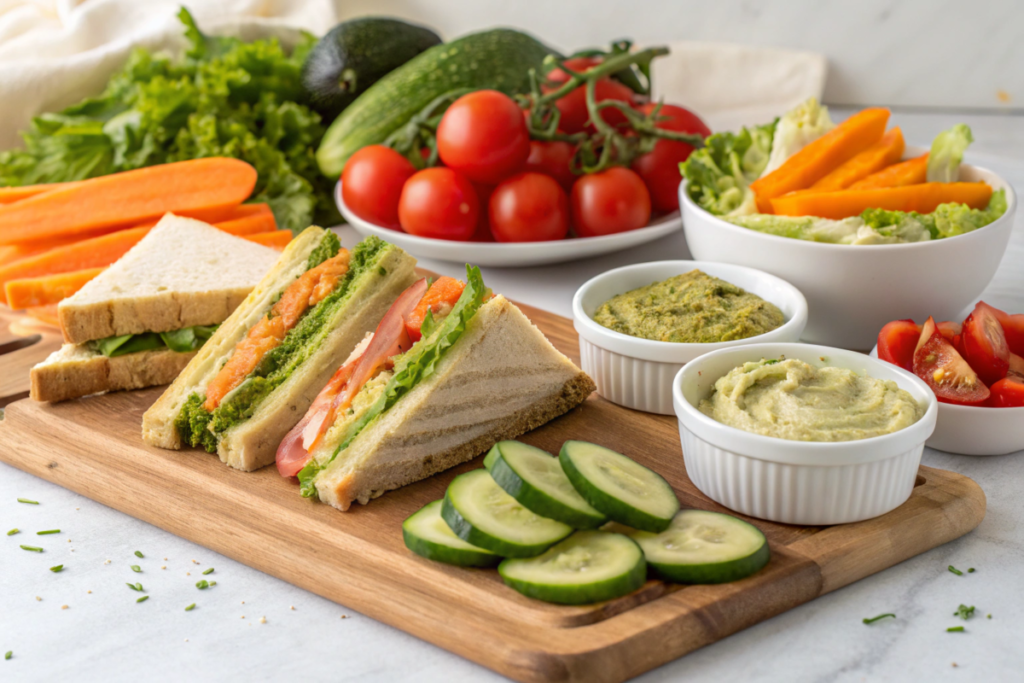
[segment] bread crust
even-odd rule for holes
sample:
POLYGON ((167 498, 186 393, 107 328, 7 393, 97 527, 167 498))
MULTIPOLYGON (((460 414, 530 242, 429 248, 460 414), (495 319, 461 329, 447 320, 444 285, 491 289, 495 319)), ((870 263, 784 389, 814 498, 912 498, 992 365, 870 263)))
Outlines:
POLYGON ((30 397, 36 401, 57 402, 103 392, 138 389, 171 383, 197 352, 178 353, 168 349, 161 349, 127 354, 110 358, 99 354, 86 358, 75 358, 37 364, 30 372, 30 397))

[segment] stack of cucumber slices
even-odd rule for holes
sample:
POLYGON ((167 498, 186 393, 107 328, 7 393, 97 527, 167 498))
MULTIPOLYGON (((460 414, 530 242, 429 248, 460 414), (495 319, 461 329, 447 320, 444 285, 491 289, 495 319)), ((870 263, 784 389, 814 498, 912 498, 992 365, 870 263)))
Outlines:
POLYGON ((638 589, 646 581, 648 565, 661 579, 685 583, 724 583, 744 578, 766 565, 770 555, 765 537, 756 527, 728 515, 693 509, 681 511, 675 493, 661 476, 621 454, 598 445, 580 441, 566 441, 558 457, 515 440, 496 443, 484 460, 485 468, 457 476, 448 487, 444 499, 431 502, 402 523, 406 547, 425 558, 460 566, 495 567, 507 585, 530 597, 561 604, 584 604, 614 599, 638 589))

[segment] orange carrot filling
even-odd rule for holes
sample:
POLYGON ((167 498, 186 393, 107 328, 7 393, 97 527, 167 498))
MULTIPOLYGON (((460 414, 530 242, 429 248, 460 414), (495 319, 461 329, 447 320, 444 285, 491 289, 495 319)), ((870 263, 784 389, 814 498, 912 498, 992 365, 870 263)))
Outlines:
POLYGON ((218 407, 226 395, 239 386, 256 368, 268 352, 280 345, 288 332, 296 325, 304 313, 321 301, 336 287, 338 282, 348 271, 350 253, 345 249, 341 249, 338 255, 307 271, 286 289, 280 299, 260 321, 250 329, 246 337, 237 344, 232 356, 208 385, 204 407, 211 412, 218 407))
POLYGON ((419 303, 406 319, 405 324, 407 332, 412 340, 417 342, 421 337, 421 330, 422 324, 429 310, 435 320, 442 319, 450 313, 461 296, 466 286, 464 282, 446 276, 442 276, 436 280, 422 298, 419 303))

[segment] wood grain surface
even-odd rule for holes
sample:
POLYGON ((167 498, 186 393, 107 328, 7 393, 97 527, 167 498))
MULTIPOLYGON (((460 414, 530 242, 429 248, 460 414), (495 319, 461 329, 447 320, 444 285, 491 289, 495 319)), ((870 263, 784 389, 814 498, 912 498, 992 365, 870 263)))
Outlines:
MULTIPOLYGON (((51 405, 22 400, 28 387, 28 369, 60 344, 59 333, 6 317, 15 331, 0 323, 0 407, 7 406, 0 428, 0 460, 391 625, 519 681, 576 681, 617 683, 967 533, 979 524, 985 514, 985 495, 970 478, 922 466, 912 497, 896 511, 866 522, 830 527, 797 527, 749 519, 768 536, 773 557, 766 569, 742 581, 718 586, 679 586, 652 580, 630 596, 593 606, 565 607, 530 600, 504 586, 494 570, 463 569, 423 560, 403 546, 400 523, 424 504, 440 497, 453 476, 481 465, 480 459, 397 491, 345 513, 299 496, 296 484, 280 477, 272 467, 251 474, 232 470, 204 451, 164 451, 146 446, 140 438, 141 416, 163 389, 105 395, 51 405)), ((726 511, 699 492, 686 476, 675 418, 630 411, 594 395, 577 409, 521 438, 554 454, 566 439, 592 440, 626 454, 666 476, 685 507, 726 511)), ((570 320, 525 306, 521 307, 560 350, 579 362, 578 340, 570 320)))

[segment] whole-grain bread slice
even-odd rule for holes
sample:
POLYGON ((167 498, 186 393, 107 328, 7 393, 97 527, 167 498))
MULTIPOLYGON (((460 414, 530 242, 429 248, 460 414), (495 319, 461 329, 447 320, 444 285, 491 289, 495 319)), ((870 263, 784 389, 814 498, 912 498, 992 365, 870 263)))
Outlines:
POLYGON ((171 331, 198 325, 213 325, 225 320, 273 265, 280 254, 275 250, 226 233, 200 221, 167 214, 146 236, 118 261, 58 305, 58 318, 66 342, 77 344, 118 335, 171 331))

